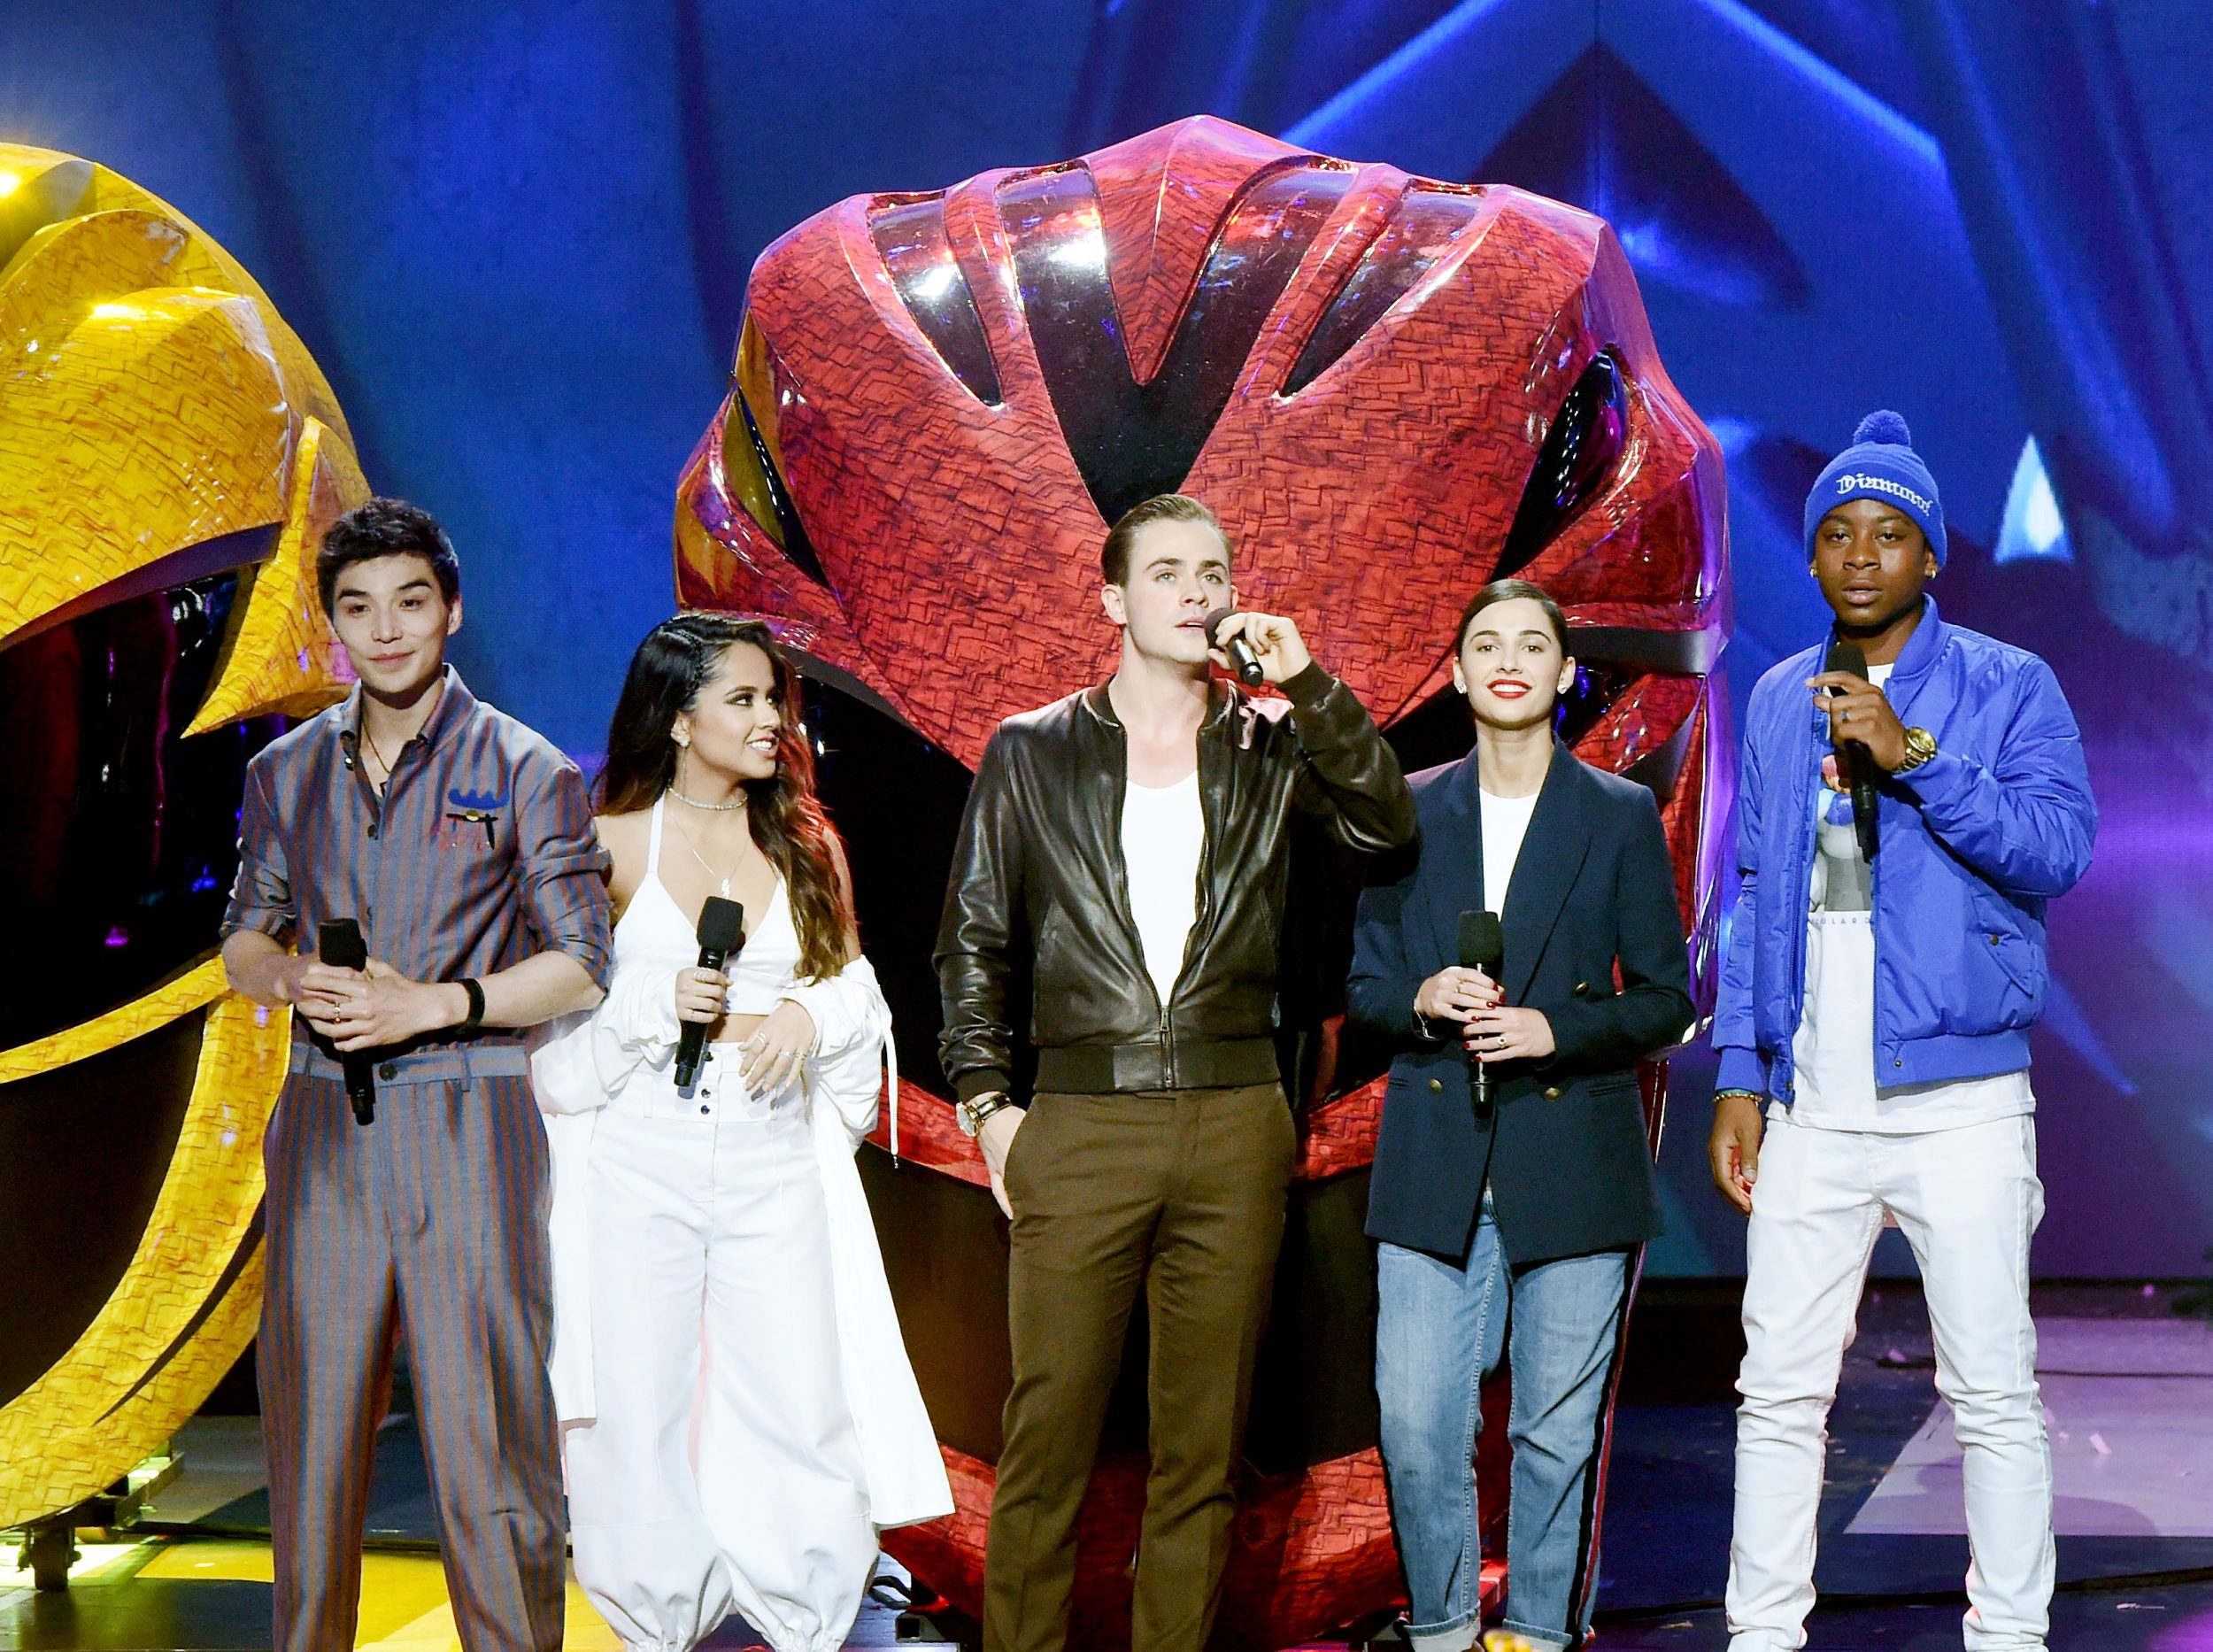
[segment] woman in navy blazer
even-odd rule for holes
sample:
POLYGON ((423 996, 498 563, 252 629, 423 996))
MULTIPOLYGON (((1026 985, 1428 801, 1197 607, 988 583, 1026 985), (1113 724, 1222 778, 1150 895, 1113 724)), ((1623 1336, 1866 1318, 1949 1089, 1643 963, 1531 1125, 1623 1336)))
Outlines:
POLYGON ((1583 764, 1554 735, 1554 709, 1576 673, 1561 612, 1536 585, 1511 579, 1484 588, 1462 615, 1453 676, 1477 716, 1477 746, 1465 760, 1413 776, 1421 838, 1395 880, 1361 895, 1348 999, 1352 1017, 1393 1046, 1366 1231, 1379 1241, 1377 1374, 1383 1448, 1412 1604, 1409 1633, 1420 1652, 1462 1652, 1479 1633, 1480 1545, 1471 1471, 1482 1377, 1501 1358, 1511 1303, 1514 1450, 1507 1633, 1535 1647, 1577 1644, 1590 1628, 1596 1570, 1592 1530, 1605 1389, 1619 1341, 1633 1251, 1662 1228, 1634 1063, 1681 1040, 1694 1017, 1672 869, 1654 796, 1645 786, 1583 764), (1502 918, 1505 955, 1496 980, 1458 964, 1461 915, 1485 909, 1502 918), (1485 1063, 1492 1100, 1480 1106, 1470 1090, 1470 1060, 1485 1063))

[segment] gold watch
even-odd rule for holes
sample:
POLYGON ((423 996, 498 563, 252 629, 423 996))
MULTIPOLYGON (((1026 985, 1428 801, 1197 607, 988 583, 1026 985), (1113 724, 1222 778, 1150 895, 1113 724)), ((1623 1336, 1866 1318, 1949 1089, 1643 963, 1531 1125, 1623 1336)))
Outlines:
POLYGON ((1893 772, 1905 773, 1920 767, 1937 755, 1939 747, 1934 737, 1925 728, 1909 727, 1904 730, 1905 759, 1893 772))
POLYGON ((984 1123, 995 1114, 1014 1105, 1005 1092, 990 1092, 968 1100, 958 1101, 955 1105, 956 1122, 962 1133, 973 1139, 978 1138, 984 1123))

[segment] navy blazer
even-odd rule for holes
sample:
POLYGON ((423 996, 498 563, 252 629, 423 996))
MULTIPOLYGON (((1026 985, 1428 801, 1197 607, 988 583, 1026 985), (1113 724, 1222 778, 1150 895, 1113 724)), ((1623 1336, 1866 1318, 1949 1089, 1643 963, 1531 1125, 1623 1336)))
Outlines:
POLYGON ((1653 792, 1637 783, 1590 768, 1558 742, 1510 880, 1503 916, 1505 1002, 1545 1013, 1557 1047, 1550 1059, 1494 1063, 1491 1116, 1478 1119, 1470 1098, 1467 1055, 1457 1039, 1424 1039, 1412 1011, 1420 983, 1456 961, 1459 914, 1484 905, 1476 755, 1411 776, 1421 831, 1415 847, 1387 866, 1398 881, 1367 887, 1359 902, 1348 1014, 1394 1048, 1372 1177, 1367 1231, 1372 1238, 1458 1260, 1468 1254, 1487 1178, 1504 1253, 1516 1265, 1644 1243, 1662 1226, 1634 1064, 1680 1041, 1695 1016, 1671 862, 1653 792))

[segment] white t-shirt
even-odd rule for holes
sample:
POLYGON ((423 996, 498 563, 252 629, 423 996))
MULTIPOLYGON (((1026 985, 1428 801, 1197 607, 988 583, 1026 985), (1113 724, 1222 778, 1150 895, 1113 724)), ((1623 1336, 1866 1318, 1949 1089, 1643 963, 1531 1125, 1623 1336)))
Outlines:
POLYGON ((1484 907, 1491 912, 1501 915, 1518 855, 1540 793, 1521 797, 1499 797, 1483 789, 1480 799, 1484 907))
MULTIPOLYGON (((1975 1079, 1879 1088, 1875 1076, 1874 991, 1877 938, 1871 922, 1871 875, 1858 844, 1849 799, 1816 781, 1813 807, 1816 854, 1810 889, 1803 1007, 1793 1046, 1794 1073, 1793 1105, 1771 1104, 1770 1115, 1816 1128, 1907 1134, 1962 1127, 2034 1110, 2027 1070, 1975 1079)), ((1893 669, 1888 665, 1870 667, 1869 681, 1880 687, 1893 669)))
POLYGON ((1183 781, 1164 789, 1127 784, 1122 814, 1122 841, 1129 897, 1146 967, 1163 1007, 1172 999, 1197 909, 1197 879, 1206 841, 1196 769, 1183 781))

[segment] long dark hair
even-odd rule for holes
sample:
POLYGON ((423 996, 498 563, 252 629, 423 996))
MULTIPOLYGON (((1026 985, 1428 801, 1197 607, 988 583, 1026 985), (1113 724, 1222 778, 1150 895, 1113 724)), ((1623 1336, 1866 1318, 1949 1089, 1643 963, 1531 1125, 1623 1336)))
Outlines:
POLYGON ((675 780, 680 752, 672 736, 676 715, 692 708, 730 646, 749 643, 764 652, 772 667, 771 700, 781 710, 775 775, 767 779, 744 782, 750 836, 784 882, 800 944, 799 977, 817 980, 835 976, 844 967, 846 938, 856 927, 851 901, 837 871, 843 860, 837 832, 815 794, 812 749, 800 714, 800 676, 765 622, 722 614, 685 612, 660 623, 643 640, 633 657, 609 728, 606 762, 597 784, 598 813, 626 814, 651 807, 675 780))

